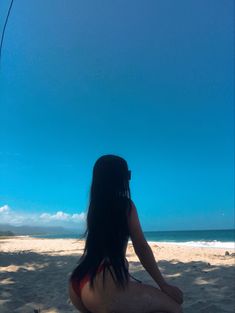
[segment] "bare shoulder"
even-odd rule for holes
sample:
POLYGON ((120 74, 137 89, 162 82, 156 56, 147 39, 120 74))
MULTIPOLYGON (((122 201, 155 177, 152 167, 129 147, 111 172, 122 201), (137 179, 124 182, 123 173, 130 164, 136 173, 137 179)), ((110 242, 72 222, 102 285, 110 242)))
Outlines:
POLYGON ((134 247, 135 251, 138 252, 143 249, 143 247, 147 245, 147 242, 143 233, 137 210, 137 209, 134 202, 131 199, 131 211, 130 216, 128 221, 129 227, 130 236, 134 247))

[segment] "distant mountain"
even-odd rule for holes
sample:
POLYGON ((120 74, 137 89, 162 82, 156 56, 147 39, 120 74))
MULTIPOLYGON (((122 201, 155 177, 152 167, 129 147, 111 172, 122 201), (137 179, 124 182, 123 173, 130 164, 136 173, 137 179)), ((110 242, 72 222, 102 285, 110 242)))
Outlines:
POLYGON ((35 235, 54 234, 70 234, 72 233, 77 234, 78 232, 78 230, 74 229, 67 229, 63 227, 51 226, 28 226, 30 225, 15 226, 8 224, 0 224, 0 232, 4 232, 8 231, 12 232, 16 235, 35 235))
POLYGON ((15 236, 15 234, 11 231, 0 231, 0 237, 5 236, 15 236))

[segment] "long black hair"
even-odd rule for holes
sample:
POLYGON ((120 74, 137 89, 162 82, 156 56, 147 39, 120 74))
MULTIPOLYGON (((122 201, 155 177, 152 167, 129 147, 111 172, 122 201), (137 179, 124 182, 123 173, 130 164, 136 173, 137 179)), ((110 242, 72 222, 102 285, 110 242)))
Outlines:
POLYGON ((128 278, 128 270, 125 263, 125 248, 128 242, 129 235, 128 218, 131 208, 131 197, 129 184, 130 174, 127 163, 123 158, 115 155, 104 155, 97 160, 94 166, 90 194, 89 204, 87 216, 87 227, 83 236, 87 238, 86 239, 84 251, 78 262, 77 266, 73 271, 70 278, 75 279, 80 282, 85 275, 90 274, 90 287, 94 288, 94 279, 98 268, 101 262, 104 261, 103 284, 105 283, 105 271, 109 270, 118 288, 125 288, 128 278), (110 270, 110 266, 112 266, 114 273, 110 270))

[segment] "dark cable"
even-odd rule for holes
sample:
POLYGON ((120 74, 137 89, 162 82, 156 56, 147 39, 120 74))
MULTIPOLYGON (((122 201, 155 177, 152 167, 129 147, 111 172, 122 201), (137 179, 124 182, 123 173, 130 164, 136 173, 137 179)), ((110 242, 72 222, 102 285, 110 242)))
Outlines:
POLYGON ((2 36, 1 36, 0 51, 0 61, 1 59, 2 51, 3 41, 5 33, 5 31, 8 20, 11 10, 13 3, 14 0, 11 0, 11 3, 9 7, 7 15, 3 29, 2 36))

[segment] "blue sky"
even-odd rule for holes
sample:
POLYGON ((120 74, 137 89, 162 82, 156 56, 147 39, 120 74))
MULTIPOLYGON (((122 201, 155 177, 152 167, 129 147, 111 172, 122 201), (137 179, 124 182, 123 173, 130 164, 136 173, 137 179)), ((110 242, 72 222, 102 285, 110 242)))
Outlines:
MULTIPOLYGON (((93 164, 100 155, 110 153, 120 155, 126 159, 132 172, 131 190, 144 230, 212 229, 233 227, 234 215, 234 148, 233 144, 234 136, 234 76, 233 1, 206 0, 190 1, 100 1, 37 1, 23 0, 15 1, 6 31, 0 70, 0 214, 1 222, 20 224, 61 225, 81 229, 84 224, 93 164)), ((0 24, 2 29, 10 1, 0 1, 0 24)))

